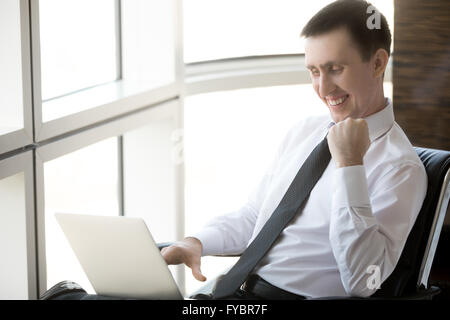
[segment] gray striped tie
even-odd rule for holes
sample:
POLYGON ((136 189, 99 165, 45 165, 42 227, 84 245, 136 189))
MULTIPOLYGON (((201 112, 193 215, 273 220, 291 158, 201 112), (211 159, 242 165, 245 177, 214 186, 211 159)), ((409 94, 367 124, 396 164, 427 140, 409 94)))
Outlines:
POLYGON ((286 226, 296 215, 300 207, 305 201, 328 165, 331 158, 326 136, 314 149, 308 157, 298 172, 278 206, 255 238, 245 250, 235 265, 217 282, 213 295, 213 299, 219 299, 233 295, 236 290, 240 287, 247 277, 271 247, 286 226))

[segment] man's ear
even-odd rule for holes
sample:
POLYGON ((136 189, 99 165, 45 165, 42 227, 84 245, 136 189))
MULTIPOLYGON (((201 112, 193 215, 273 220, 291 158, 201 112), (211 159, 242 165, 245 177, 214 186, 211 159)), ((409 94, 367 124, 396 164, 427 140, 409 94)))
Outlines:
POLYGON ((377 77, 382 77, 385 71, 389 58, 389 56, 386 50, 379 48, 375 53, 372 58, 373 73, 374 77, 379 78, 377 77))

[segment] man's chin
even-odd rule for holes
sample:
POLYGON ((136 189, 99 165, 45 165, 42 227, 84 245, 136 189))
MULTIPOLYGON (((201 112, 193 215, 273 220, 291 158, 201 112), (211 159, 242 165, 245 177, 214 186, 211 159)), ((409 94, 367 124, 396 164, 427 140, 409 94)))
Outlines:
POLYGON ((335 112, 331 112, 330 110, 331 119, 332 118, 335 123, 337 123, 342 121, 348 118, 349 116, 348 114, 342 115, 344 114, 336 114, 335 112))

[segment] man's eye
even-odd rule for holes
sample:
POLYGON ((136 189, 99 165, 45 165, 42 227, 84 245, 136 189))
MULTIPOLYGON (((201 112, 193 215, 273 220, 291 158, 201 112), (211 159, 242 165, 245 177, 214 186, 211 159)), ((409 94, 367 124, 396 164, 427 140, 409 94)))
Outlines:
POLYGON ((331 67, 331 72, 334 73, 339 73, 343 71, 343 68, 341 67, 333 67, 332 69, 331 67))
POLYGON ((319 75, 319 71, 317 69, 314 69, 310 70, 310 71, 313 76, 318 76, 319 75))

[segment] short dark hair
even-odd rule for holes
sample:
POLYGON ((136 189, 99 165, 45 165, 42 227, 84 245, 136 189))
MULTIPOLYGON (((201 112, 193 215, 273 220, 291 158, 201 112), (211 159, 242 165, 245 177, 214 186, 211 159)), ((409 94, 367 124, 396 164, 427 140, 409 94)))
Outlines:
POLYGON ((366 9, 372 4, 362 0, 338 0, 324 7, 312 17, 302 30, 301 36, 305 37, 318 36, 342 27, 346 27, 359 50, 363 61, 368 61, 379 48, 385 49, 390 56, 391 37, 391 33, 385 16, 377 10, 380 14, 380 28, 374 28, 370 29, 367 25, 367 21, 370 16, 366 9))

